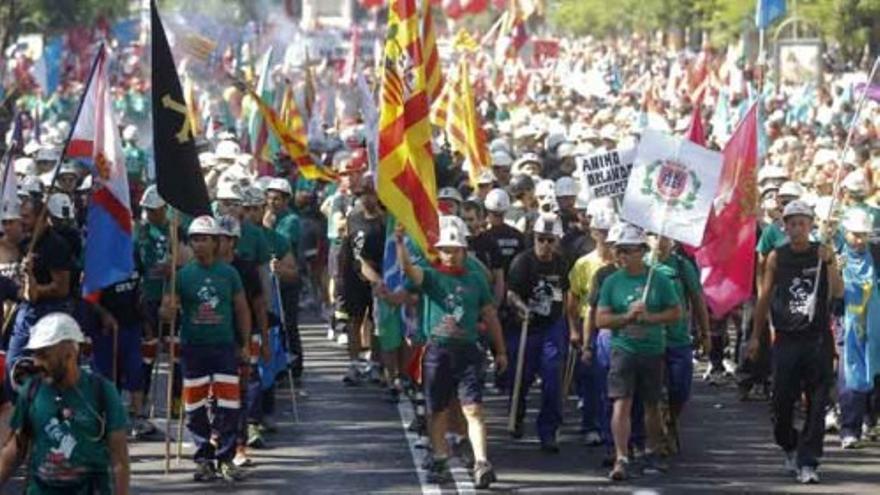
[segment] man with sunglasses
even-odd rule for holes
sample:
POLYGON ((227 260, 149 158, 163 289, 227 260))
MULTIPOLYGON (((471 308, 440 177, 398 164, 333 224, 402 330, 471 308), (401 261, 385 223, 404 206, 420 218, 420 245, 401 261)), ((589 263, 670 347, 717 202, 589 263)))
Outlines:
POLYGON ((832 379, 833 340, 830 331, 830 298, 843 298, 843 282, 831 246, 809 241, 814 219, 813 209, 803 201, 793 201, 786 206, 783 217, 789 242, 771 252, 767 259, 765 272, 754 313, 754 332, 749 343, 748 354, 755 356, 768 339, 761 339, 767 328, 768 314, 774 330, 773 353, 773 416, 775 441, 785 451, 785 468, 795 473, 800 483, 819 483, 819 477, 816 471, 822 453, 825 429, 825 409, 832 379), (806 395, 807 411, 803 431, 798 433, 793 426, 795 404, 802 394, 806 395), (818 266, 821 270, 818 279, 815 273, 818 266))
POLYGON ((612 426, 616 455, 614 467, 609 476, 614 482, 627 479, 629 466, 629 445, 633 399, 637 393, 644 405, 645 423, 648 444, 645 459, 646 470, 663 471, 664 467, 659 457, 662 440, 662 422, 659 407, 665 346, 665 326, 678 322, 682 314, 681 303, 671 280, 658 270, 649 270, 644 260, 648 245, 644 231, 632 225, 625 225, 615 243, 615 252, 620 269, 605 279, 601 287, 596 316, 596 327, 612 329, 610 368, 608 378, 608 397, 613 400, 612 426))
MULTIPOLYGON (((562 369, 570 340, 580 341, 579 328, 573 328, 567 334, 564 310, 569 293, 568 265, 557 249, 559 241, 563 234, 562 221, 557 215, 545 214, 538 217, 534 227, 534 244, 532 249, 525 251, 515 258, 510 268, 508 289, 509 299, 522 301, 528 310, 529 326, 523 366, 523 374, 515 427, 512 435, 516 438, 522 438, 527 393, 536 376, 540 374, 542 389, 541 409, 537 418, 537 429, 542 451, 556 454, 559 450, 556 436, 558 428, 562 421, 562 369)), ((508 348, 510 361, 515 362, 520 336, 520 332, 509 332, 508 348)))
POLYGON ((115 387, 97 374, 81 370, 78 364, 79 349, 85 339, 76 321, 68 314, 52 312, 35 323, 27 346, 41 375, 32 377, 22 385, 11 424, 13 434, 0 453, 0 487, 13 475, 19 463, 29 456, 26 493, 54 493, 129 494, 129 458, 126 440, 126 413, 115 387))

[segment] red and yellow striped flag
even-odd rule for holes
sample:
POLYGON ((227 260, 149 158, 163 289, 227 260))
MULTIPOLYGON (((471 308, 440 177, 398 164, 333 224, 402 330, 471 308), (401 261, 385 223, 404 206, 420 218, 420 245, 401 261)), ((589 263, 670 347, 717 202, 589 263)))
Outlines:
POLYGON ((335 173, 317 164, 313 161, 305 143, 300 141, 287 124, 281 120, 275 110, 268 105, 252 90, 248 90, 248 93, 256 104, 260 113, 268 128, 275 136, 281 146, 285 149, 302 176, 307 179, 312 180, 334 181, 338 178, 335 173))
POLYGON ((283 94, 282 99, 280 113, 280 118, 283 123, 287 125, 293 136, 305 147, 307 140, 307 132, 305 123, 295 101, 294 94, 294 90, 291 85, 287 85, 283 94))
POLYGON ((431 107, 430 120, 431 124, 445 130, 447 126, 449 108, 452 94, 453 84, 445 84, 442 89, 439 98, 431 103, 431 107))
POLYGON ((439 55, 434 30, 433 18, 431 10, 431 2, 423 0, 422 33, 423 41, 422 50, 425 57, 425 72, 427 92, 431 102, 435 101, 440 95, 444 83, 442 75, 439 55))
POLYGON ((431 146, 430 105, 427 90, 422 45, 419 34, 419 16, 414 0, 392 0, 389 7, 387 36, 385 45, 380 110, 377 179, 377 194, 390 213, 394 215, 422 251, 430 255, 439 233, 434 162, 431 146))
POLYGON ((469 175, 472 185, 476 186, 477 179, 481 172, 491 166, 485 133, 480 121, 476 106, 475 98, 471 84, 467 59, 461 58, 459 64, 457 78, 453 86, 448 112, 446 129, 451 148, 465 156, 470 163, 469 175))

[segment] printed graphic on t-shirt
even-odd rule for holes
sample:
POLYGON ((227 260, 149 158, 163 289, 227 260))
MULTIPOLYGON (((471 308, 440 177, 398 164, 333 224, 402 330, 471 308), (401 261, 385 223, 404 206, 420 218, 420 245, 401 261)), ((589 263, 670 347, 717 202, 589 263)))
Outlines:
POLYGON ((563 294, 559 284, 559 275, 548 275, 541 278, 536 286, 532 289, 532 293, 529 299, 529 307, 532 313, 542 316, 550 316, 554 302, 562 302, 563 298, 563 294))
POLYGON ((51 441, 52 445, 38 469, 39 478, 46 481, 59 482, 74 482, 80 479, 86 472, 86 468, 72 465, 71 460, 73 452, 77 445, 76 439, 71 431, 71 422, 75 413, 70 408, 63 408, 61 412, 62 422, 57 418, 53 418, 44 426, 43 430, 51 441))
MULTIPOLYGON (((808 271, 804 271, 804 276, 793 278, 789 287, 788 292, 790 297, 789 302, 789 310, 790 314, 808 316, 809 314, 810 299, 813 293, 814 281, 814 277, 808 275, 808 271)), ((815 272, 815 268, 811 271, 815 272)))
POLYGON ((445 314, 442 318, 433 332, 434 335, 449 338, 465 338, 465 333, 460 324, 461 320, 464 315, 464 287, 460 286, 455 288, 454 292, 446 295, 443 303, 445 314))
POLYGON ((202 325, 214 325, 222 323, 222 317, 217 311, 220 301, 216 288, 212 284, 212 280, 206 277, 205 284, 196 292, 199 302, 197 310, 193 316, 192 323, 202 325))

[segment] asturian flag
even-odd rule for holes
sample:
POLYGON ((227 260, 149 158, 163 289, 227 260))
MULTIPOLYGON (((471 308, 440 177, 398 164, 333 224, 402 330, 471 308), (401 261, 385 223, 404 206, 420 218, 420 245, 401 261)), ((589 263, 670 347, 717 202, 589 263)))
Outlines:
POLYGON ((83 288, 83 295, 93 294, 101 289, 129 278, 134 270, 132 231, 132 216, 125 163, 121 140, 113 110, 108 72, 109 60, 103 44, 99 50, 71 136, 66 155, 70 158, 76 158, 89 165, 95 187, 88 203, 83 288))

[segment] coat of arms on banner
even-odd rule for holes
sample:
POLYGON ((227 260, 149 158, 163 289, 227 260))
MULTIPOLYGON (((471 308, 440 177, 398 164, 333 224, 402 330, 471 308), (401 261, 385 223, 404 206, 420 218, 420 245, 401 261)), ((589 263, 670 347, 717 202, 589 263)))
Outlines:
POLYGON ((664 201, 670 208, 680 207, 687 210, 693 209, 697 196, 702 185, 700 180, 695 171, 689 169, 684 165, 678 162, 669 160, 656 160, 647 167, 641 191, 645 195, 652 195, 659 201, 664 201))
POLYGON ((621 215, 623 219, 644 229, 693 246, 701 245, 706 223, 717 189, 722 167, 722 155, 697 145, 682 138, 670 136, 656 130, 646 129, 638 146, 624 197, 621 215))

